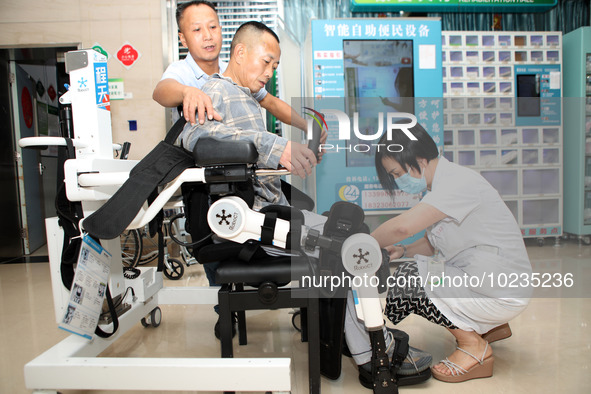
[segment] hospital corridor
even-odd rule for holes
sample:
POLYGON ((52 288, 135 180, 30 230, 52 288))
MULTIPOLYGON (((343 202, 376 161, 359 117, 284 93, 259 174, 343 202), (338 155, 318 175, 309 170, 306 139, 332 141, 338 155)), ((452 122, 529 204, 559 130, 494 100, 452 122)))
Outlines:
POLYGON ((214 393, 343 394, 552 394, 591 393, 591 2, 581 0, 0 0, 0 394, 214 393))

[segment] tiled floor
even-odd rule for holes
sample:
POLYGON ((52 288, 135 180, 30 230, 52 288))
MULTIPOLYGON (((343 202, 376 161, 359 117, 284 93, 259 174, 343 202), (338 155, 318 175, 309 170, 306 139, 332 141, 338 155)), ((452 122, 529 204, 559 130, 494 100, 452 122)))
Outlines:
MULTIPOLYGON (((528 251, 535 269, 551 269, 562 274, 573 273, 576 291, 572 294, 564 292, 542 293, 548 298, 534 298, 525 312, 510 323, 515 335, 508 339, 494 344, 495 368, 493 377, 457 384, 447 384, 432 379, 421 385, 400 388, 402 393, 423 390, 441 393, 591 393, 591 287, 587 285, 591 279, 591 246, 580 245, 575 241, 568 241, 558 248, 549 244, 543 247, 528 246, 528 251)), ((0 393, 14 394, 31 392, 24 387, 23 365, 66 337, 67 333, 58 329, 55 322, 48 264, 44 263, 0 265, 0 393)), ((214 339, 212 329, 216 316, 210 306, 162 306, 163 318, 161 327, 145 329, 138 323, 112 346, 104 352, 103 356, 170 357, 218 357, 220 343, 214 339)), ((254 312, 249 314, 249 345, 242 347, 235 346, 235 357, 292 357, 293 363, 292 393, 307 393, 307 348, 291 325, 291 316, 287 310, 254 312)), ((398 326, 410 333, 412 345, 432 352, 435 361, 454 351, 453 337, 444 329, 412 315, 398 326)), ((356 393, 371 392, 358 385, 356 370, 351 360, 344 357, 342 376, 335 382, 322 377, 322 393, 356 393)), ((201 266, 190 266, 180 281, 175 282, 165 281, 165 285, 194 286, 206 283, 201 266)))

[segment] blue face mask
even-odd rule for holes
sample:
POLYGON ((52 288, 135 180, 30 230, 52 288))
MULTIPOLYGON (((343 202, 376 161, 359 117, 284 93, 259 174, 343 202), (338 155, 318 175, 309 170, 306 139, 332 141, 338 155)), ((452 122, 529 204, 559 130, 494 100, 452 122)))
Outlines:
POLYGON ((396 184, 400 190, 410 194, 417 194, 422 193, 427 190, 427 184, 423 172, 421 178, 417 178, 410 176, 410 169, 409 172, 395 179, 396 184))

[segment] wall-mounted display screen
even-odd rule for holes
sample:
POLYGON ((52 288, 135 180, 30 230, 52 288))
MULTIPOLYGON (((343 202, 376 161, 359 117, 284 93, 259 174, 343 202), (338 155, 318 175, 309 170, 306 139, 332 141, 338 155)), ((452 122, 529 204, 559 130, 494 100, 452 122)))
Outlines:
POLYGON ((538 74, 522 74, 517 76, 517 92, 518 110, 517 112, 518 116, 526 116, 539 117, 541 113, 540 98, 540 79, 538 74))
MULTIPOLYGON (((355 113, 359 114, 358 126, 361 133, 369 135, 375 134, 379 127, 379 120, 377 116, 380 112, 384 114, 383 123, 385 129, 386 122, 385 115, 389 112, 399 112, 414 113, 413 40, 343 40, 343 55, 347 112, 351 115, 355 113)), ((372 150, 365 152, 357 152, 353 151, 347 152, 347 167, 363 167, 372 166, 375 154, 372 150)), ((359 143, 359 139, 354 137, 348 142, 354 146, 359 143)))

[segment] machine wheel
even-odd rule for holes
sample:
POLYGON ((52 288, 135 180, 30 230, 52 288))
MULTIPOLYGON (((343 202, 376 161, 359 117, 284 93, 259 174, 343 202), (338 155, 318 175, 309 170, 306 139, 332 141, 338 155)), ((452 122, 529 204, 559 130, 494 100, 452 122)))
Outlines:
POLYGON ((299 310, 293 312, 292 319, 291 319, 293 327, 299 332, 301 332, 301 311, 299 310))
POLYGON ((180 280, 184 273, 184 268, 183 264, 179 259, 169 258, 166 265, 164 271, 163 269, 163 273, 168 279, 175 280, 180 280))
POLYGON ((142 246, 139 260, 137 265, 146 265, 152 262, 158 258, 159 251, 158 244, 156 237, 150 237, 149 232, 145 227, 143 231, 137 230, 140 235, 142 239, 142 246))
POLYGON ((151 311, 149 315, 144 318, 141 319, 141 322, 142 326, 147 327, 151 325, 153 328, 157 327, 161 324, 161 320, 162 316, 161 309, 157 307, 151 311))
POLYGON ((142 240, 141 233, 136 229, 132 229, 134 230, 125 231, 120 237, 121 242, 122 260, 123 265, 127 267, 135 267, 138 263, 140 259, 141 255, 142 247, 142 240))

